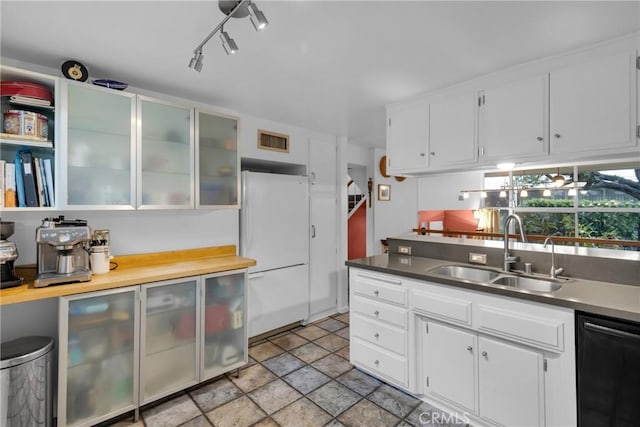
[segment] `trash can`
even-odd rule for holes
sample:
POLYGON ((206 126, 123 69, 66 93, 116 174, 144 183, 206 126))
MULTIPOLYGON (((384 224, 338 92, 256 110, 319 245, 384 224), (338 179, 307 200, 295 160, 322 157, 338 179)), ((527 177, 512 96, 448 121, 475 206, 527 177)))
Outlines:
POLYGON ((51 426, 53 422, 52 401, 52 350, 54 346, 54 338, 41 336, 31 336, 0 343, 0 426, 14 427, 21 426, 51 426))

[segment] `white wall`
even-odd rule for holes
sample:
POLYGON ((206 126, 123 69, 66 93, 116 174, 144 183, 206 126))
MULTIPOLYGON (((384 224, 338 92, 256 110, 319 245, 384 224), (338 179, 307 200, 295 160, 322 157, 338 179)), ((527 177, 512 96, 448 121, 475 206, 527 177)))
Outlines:
POLYGON ((378 166, 381 157, 385 155, 385 150, 379 149, 375 149, 374 153, 375 163, 374 186, 372 194, 374 207, 374 244, 373 253, 378 254, 382 252, 380 241, 387 238, 409 233, 417 226, 417 214, 418 208, 417 187, 417 179, 413 178, 408 178, 402 182, 398 182, 394 177, 384 178, 380 173, 378 166), (378 201, 377 196, 378 184, 388 184, 391 186, 390 197, 391 201, 378 201))
POLYGON ((471 172, 431 175, 417 178, 417 191, 418 197, 417 204, 418 210, 437 210, 446 209, 450 210, 461 209, 476 209, 480 207, 480 193, 470 193, 470 197, 461 201, 459 199, 462 190, 482 190, 484 172, 474 171, 471 172))

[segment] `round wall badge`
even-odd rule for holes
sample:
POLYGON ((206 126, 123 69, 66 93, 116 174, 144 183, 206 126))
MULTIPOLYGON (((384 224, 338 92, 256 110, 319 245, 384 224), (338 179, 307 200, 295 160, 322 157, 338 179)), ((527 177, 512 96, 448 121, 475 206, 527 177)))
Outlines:
POLYGON ((88 70, 84 65, 77 61, 69 60, 62 64, 61 70, 63 74, 66 78, 82 82, 86 81, 88 78, 88 70))

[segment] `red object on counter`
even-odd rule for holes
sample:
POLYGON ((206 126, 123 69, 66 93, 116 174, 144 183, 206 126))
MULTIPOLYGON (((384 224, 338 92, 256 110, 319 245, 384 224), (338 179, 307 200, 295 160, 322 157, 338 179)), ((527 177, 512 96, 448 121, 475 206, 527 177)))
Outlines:
POLYGON ((0 96, 19 96, 39 99, 53 102, 53 98, 51 92, 46 86, 28 82, 14 81, 2 81, 0 84, 0 96))

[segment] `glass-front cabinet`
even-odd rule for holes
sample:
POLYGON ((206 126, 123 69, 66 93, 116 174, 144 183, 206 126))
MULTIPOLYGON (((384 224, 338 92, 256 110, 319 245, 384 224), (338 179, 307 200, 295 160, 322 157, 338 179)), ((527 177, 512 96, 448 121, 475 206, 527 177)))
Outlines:
POLYGON ((114 290, 59 298, 59 314, 58 425, 69 426, 91 426, 136 408, 138 404, 139 320, 138 287, 129 287, 114 290))
POLYGON ((197 175, 196 196, 196 206, 200 208, 215 207, 239 207, 239 163, 240 159, 238 148, 238 118, 209 112, 196 111, 196 139, 197 143, 196 160, 197 175))
POLYGON ((135 205, 135 106, 135 94, 127 93, 74 82, 65 82, 63 89, 65 93, 62 98, 64 103, 63 130, 67 135, 63 139, 63 157, 66 161, 66 169, 62 176, 63 206, 83 209, 96 208, 117 208, 132 209, 135 205))
POLYGON ((142 308, 142 343, 140 368, 141 376, 140 404, 143 404, 198 383, 199 330, 197 326, 198 312, 198 278, 191 278, 187 280, 174 280, 142 286, 141 294, 142 308))
POLYGON ((192 108, 145 97, 138 95, 138 115, 139 119, 138 138, 139 143, 138 154, 138 207, 147 208, 194 208, 194 175, 193 112, 192 108))
POLYGON ((246 324, 247 320, 246 305, 246 270, 203 276, 204 296, 204 314, 202 318, 202 327, 204 338, 201 360, 202 370, 201 380, 205 380, 246 364, 248 360, 248 341, 246 324))

